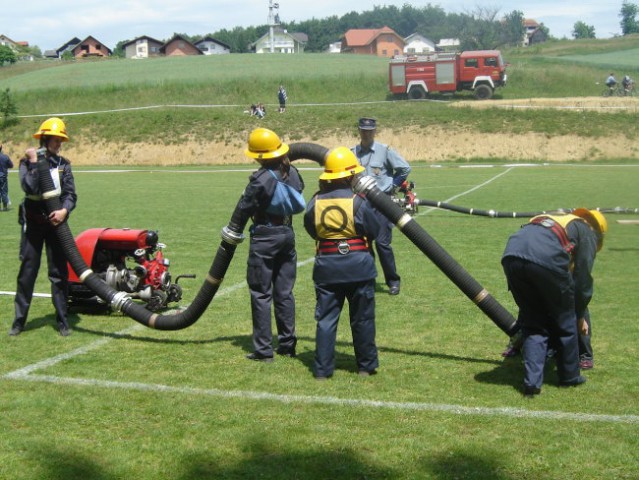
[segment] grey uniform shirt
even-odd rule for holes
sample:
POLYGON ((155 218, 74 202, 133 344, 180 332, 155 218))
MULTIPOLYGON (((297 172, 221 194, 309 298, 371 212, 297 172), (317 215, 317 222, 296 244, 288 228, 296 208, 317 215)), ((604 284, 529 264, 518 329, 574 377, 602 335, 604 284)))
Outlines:
POLYGON ((399 186, 407 177, 411 170, 410 165, 394 150, 385 145, 374 141, 370 148, 364 149, 360 144, 350 149, 354 152, 360 163, 366 170, 366 174, 372 177, 376 180, 378 188, 384 192, 390 192, 393 186, 399 186))

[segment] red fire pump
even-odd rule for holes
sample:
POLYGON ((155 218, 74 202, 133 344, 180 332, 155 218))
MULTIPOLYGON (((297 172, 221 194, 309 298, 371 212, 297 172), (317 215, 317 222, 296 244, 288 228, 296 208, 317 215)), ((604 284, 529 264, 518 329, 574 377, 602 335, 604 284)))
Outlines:
MULTIPOLYGON (((158 242, 158 235, 156 231, 135 229, 92 228, 81 233, 74 239, 79 251, 87 265, 113 289, 129 294, 131 298, 139 299, 145 302, 147 309, 154 312, 166 308, 169 302, 178 302, 182 297, 182 289, 178 282, 180 278, 195 278, 195 275, 179 275, 173 284, 169 270, 169 260, 164 257, 162 250, 166 245, 158 242)), ((83 284, 69 265, 69 305, 98 305, 104 303, 96 294, 83 284)))
POLYGON ((397 193, 393 194, 391 198, 397 204, 407 213, 411 215, 418 213, 419 200, 414 190, 415 184, 411 181, 404 180, 402 184, 397 189, 398 192, 403 194, 403 197, 398 196, 397 193))

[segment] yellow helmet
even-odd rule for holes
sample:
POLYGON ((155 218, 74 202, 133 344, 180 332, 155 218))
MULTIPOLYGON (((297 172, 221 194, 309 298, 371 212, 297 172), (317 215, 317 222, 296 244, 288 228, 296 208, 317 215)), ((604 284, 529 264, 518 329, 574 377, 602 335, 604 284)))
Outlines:
POLYGON ((600 211, 596 210, 589 210, 585 208, 578 208, 572 211, 573 214, 582 218, 593 228, 597 234, 598 240, 597 251, 602 249, 604 237, 608 230, 608 224, 606 219, 600 211))
POLYGON ((365 168, 359 163, 357 158, 353 152, 347 147, 337 147, 328 153, 324 167, 324 171, 319 178, 321 180, 333 180, 353 176, 365 170, 365 168))
POLYGON ((244 153, 249 157, 258 160, 269 160, 279 158, 285 155, 289 150, 288 144, 282 142, 279 136, 271 130, 264 128, 257 128, 250 133, 248 141, 248 147, 244 153))
POLYGON ((44 121, 39 128, 37 132, 33 134, 33 138, 40 139, 43 135, 56 136, 61 137, 63 141, 68 141, 69 138, 66 132, 66 128, 65 124, 61 119, 56 117, 52 117, 44 121))

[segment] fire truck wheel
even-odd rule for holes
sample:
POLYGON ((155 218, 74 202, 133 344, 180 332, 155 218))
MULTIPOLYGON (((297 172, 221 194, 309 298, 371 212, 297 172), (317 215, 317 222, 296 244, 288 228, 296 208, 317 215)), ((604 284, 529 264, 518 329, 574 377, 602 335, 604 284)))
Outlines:
POLYGON ((418 100, 427 98, 426 97, 426 93, 423 87, 419 86, 413 86, 408 93, 408 98, 418 100))
POLYGON ((482 85, 478 85, 475 89, 475 95, 476 99, 481 100, 486 100, 491 98, 493 94, 493 90, 490 86, 485 84, 480 84, 482 85))

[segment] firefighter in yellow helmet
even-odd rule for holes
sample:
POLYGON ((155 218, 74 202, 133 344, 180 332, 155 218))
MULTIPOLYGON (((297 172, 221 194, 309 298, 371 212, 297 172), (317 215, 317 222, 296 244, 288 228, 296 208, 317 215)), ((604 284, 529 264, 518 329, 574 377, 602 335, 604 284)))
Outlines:
POLYGON ((602 248, 607 226, 606 218, 598 211, 579 208, 569 214, 536 216, 509 238, 502 259, 502 263, 510 290, 519 308, 518 320, 523 338, 522 350, 524 361, 524 395, 533 396, 540 393, 543 382, 546 358, 549 347, 556 349, 556 362, 560 386, 577 386, 587 381, 580 371, 579 334, 588 335, 587 308, 593 294, 593 280, 591 273, 597 252, 602 248))
POLYGON ((17 336, 24 330, 41 261, 43 247, 46 247, 48 274, 51 284, 52 302, 55 308, 58 331, 63 336, 68 336, 70 332, 67 315, 68 287, 68 272, 67 261, 54 229, 67 219, 71 211, 75 208, 77 199, 75 184, 70 162, 60 155, 61 144, 69 140, 65 123, 56 116, 44 121, 32 136, 39 140, 40 150, 32 148, 27 150, 25 157, 20 160, 19 171, 20 182, 26 196, 20 207, 19 219, 22 229, 19 257, 22 263, 18 274, 15 302, 15 317, 9 335, 17 336), (48 214, 39 186, 38 157, 47 162, 53 183, 56 188, 55 194, 59 196, 61 208, 48 214))
POLYGON ((253 329, 253 351, 246 358, 257 361, 272 362, 274 355, 271 321, 271 309, 273 305, 278 340, 276 351, 279 355, 291 357, 296 356, 295 303, 293 288, 295 283, 297 258, 292 216, 303 211, 306 204, 302 194, 304 183, 297 169, 291 165, 288 157, 289 147, 274 131, 264 128, 257 128, 250 133, 245 154, 259 163, 261 167, 250 176, 248 184, 238 204, 238 209, 244 217, 242 221, 252 220, 247 270, 247 282, 250 292, 253 329))
POLYGON ((335 347, 338 322, 345 299, 349 304, 349 315, 357 369, 360 375, 367 376, 376 373, 378 366, 378 355, 375 339, 375 280, 377 273, 371 244, 383 227, 377 214, 364 196, 352 194, 352 181, 366 170, 347 147, 339 147, 329 152, 324 165, 324 171, 319 178, 320 189, 309 202, 304 218, 305 229, 316 242, 316 255, 313 272, 316 296, 315 318, 317 323, 316 332, 316 346, 313 373, 316 379, 326 379, 333 375, 335 367, 335 347))

